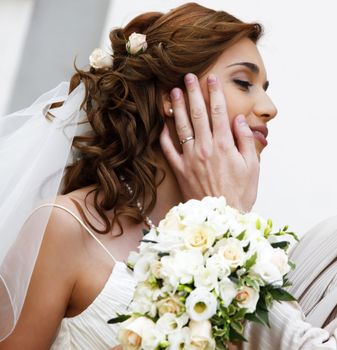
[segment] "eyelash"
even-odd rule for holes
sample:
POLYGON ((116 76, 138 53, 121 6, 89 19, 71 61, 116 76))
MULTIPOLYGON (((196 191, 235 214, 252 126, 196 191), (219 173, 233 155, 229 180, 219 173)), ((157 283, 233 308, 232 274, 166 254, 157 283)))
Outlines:
POLYGON ((245 90, 250 90, 248 89, 254 85, 250 83, 250 82, 238 79, 234 79, 233 82, 245 90))

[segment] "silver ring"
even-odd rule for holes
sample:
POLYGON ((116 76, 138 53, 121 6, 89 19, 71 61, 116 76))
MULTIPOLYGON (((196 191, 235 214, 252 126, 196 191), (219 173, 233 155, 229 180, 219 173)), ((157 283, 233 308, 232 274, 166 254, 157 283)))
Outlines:
POLYGON ((182 145, 189 141, 194 139, 194 136, 189 136, 184 139, 180 141, 180 145, 182 145))

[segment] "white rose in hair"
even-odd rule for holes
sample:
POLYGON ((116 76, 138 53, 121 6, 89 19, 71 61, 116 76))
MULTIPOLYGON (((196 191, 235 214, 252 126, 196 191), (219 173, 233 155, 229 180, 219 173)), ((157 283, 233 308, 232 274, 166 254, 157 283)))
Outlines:
POLYGON ((108 68, 112 67, 113 63, 113 59, 112 56, 103 50, 99 48, 95 48, 89 57, 90 66, 96 69, 108 68))
POLYGON ((127 43, 126 44, 126 49, 129 54, 134 55, 144 52, 147 48, 146 35, 137 33, 136 34, 135 32, 130 35, 127 43))
POLYGON ((216 312, 217 306, 217 301, 216 297, 205 288, 204 287, 200 287, 193 290, 187 298, 186 301, 186 311, 189 316, 191 320, 198 321, 202 321, 207 320, 213 316, 216 312))
POLYGON ((215 342, 212 336, 212 328, 211 324, 208 320, 202 321, 195 321, 191 320, 189 324, 190 332, 190 344, 189 349, 198 350, 215 350, 215 342))
POLYGON ((235 297, 238 303, 238 306, 242 308, 246 308, 248 313, 251 313, 255 311, 256 307, 259 297, 259 291, 256 290, 250 287, 244 286, 238 290, 236 297, 235 297))

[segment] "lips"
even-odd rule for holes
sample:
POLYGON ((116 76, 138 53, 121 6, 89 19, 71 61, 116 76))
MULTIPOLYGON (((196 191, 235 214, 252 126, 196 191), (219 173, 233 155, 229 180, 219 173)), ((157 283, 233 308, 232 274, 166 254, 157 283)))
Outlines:
POLYGON ((267 138, 268 134, 268 129, 266 126, 262 125, 258 126, 250 126, 250 128, 252 131, 254 135, 254 138, 258 140, 263 146, 267 146, 268 144, 267 138))

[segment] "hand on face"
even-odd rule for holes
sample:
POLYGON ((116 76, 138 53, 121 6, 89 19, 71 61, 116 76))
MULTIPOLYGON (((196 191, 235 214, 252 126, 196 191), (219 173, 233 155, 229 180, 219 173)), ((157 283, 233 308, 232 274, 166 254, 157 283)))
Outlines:
POLYGON ((259 171, 259 163, 255 147, 253 134, 247 124, 244 116, 240 115, 235 118, 233 129, 234 134, 237 140, 237 148, 233 138, 227 113, 225 98, 218 80, 214 75, 209 76, 207 83, 209 92, 211 118, 213 133, 211 129, 208 114, 198 80, 194 75, 188 74, 185 79, 186 86, 191 114, 191 122, 190 120, 182 91, 178 89, 172 89, 171 98, 177 133, 180 140, 186 140, 194 134, 194 138, 182 144, 182 154, 177 150, 166 125, 161 135, 161 143, 162 149, 175 174, 185 200, 193 198, 200 199, 206 196, 225 196, 229 205, 244 211, 249 211, 256 199, 259 171))

